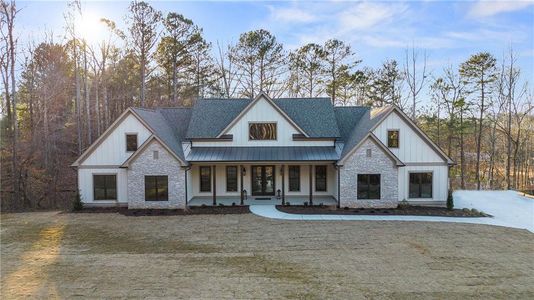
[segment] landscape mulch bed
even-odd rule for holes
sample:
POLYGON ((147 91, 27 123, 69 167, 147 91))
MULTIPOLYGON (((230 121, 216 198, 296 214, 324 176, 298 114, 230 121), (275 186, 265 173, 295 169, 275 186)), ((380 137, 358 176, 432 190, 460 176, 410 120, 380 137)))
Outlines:
POLYGON ((250 213, 249 206, 218 206, 216 207, 206 206, 204 207, 192 207, 188 210, 180 209, 129 209, 126 207, 95 207, 85 208, 80 211, 73 211, 73 213, 119 213, 126 216, 160 216, 183 215, 191 215, 214 214, 243 214, 250 213))
POLYGON ((321 206, 285 206, 277 205, 276 208, 283 212, 295 214, 308 214, 312 215, 316 214, 335 215, 400 215, 423 216, 433 216, 456 217, 485 217, 490 215, 475 210, 463 209, 457 209, 449 210, 444 207, 432 207, 414 206, 385 209, 353 208, 344 208, 336 209, 335 207, 321 206))

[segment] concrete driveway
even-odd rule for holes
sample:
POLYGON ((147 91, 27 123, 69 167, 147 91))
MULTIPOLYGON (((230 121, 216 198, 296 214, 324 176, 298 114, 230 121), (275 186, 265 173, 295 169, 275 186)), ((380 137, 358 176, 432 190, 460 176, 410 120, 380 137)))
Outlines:
POLYGON ((534 232, 534 198, 525 197, 514 191, 455 191, 454 196, 455 208, 473 208, 477 209, 493 216, 492 220, 495 225, 525 229, 534 232))
POLYGON ((251 212, 257 215, 273 219, 292 220, 303 220, 307 221, 320 220, 325 221, 329 220, 334 221, 410 221, 464 223, 492 225, 508 227, 528 230, 534 233, 534 199, 528 198, 520 195, 516 192, 510 191, 456 191, 454 194, 455 208, 473 208, 491 215, 492 217, 475 218, 463 217, 402 216, 380 216, 358 215, 314 215, 292 214, 282 212, 276 209, 274 205, 250 205, 251 212))

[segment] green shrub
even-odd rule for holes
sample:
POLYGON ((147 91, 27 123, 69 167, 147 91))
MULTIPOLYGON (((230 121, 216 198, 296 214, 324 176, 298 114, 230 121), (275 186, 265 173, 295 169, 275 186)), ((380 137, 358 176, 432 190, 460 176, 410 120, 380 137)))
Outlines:
POLYGON ((79 192, 80 191, 78 191, 73 201, 73 210, 76 211, 81 211, 83 208, 83 202, 81 200, 81 196, 79 192))
POLYGON ((451 190, 449 190, 446 204, 447 205, 447 209, 449 210, 453 210, 454 206, 453 198, 453 194, 451 190))

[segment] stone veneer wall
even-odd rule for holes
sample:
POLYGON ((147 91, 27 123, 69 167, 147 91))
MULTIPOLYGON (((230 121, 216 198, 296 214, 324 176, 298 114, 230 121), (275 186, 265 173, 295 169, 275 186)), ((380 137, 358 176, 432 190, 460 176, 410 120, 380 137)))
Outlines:
POLYGON ((398 206, 398 168, 390 157, 372 140, 368 138, 344 163, 340 171, 340 207, 365 208, 390 208, 398 206), (381 174, 381 199, 373 200, 357 199, 357 174, 381 174), (367 149, 371 149, 371 157, 367 157, 367 149))
POLYGON ((184 170, 182 170, 178 161, 158 142, 154 140, 138 156, 130 165, 128 172, 128 208, 133 209, 155 208, 158 209, 185 208, 185 185, 184 170), (168 201, 145 201, 145 186, 144 175, 168 175, 168 201), (158 159, 154 159, 153 151, 158 151, 158 159))

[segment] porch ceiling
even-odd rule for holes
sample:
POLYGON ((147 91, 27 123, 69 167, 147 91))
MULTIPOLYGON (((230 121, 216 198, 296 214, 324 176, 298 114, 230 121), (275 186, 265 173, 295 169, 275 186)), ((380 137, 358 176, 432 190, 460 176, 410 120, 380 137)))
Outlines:
POLYGON ((243 161, 331 161, 337 161, 340 157, 340 152, 338 147, 193 147, 186 157, 186 161, 193 162, 232 161, 230 162, 243 161))

